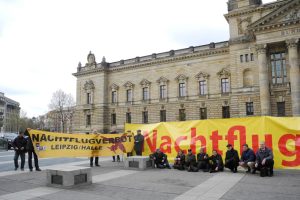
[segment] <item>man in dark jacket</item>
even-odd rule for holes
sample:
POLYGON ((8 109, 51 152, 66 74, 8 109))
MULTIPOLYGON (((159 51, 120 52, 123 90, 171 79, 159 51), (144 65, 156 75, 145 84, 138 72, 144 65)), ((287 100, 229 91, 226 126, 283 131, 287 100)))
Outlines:
POLYGON ((253 172, 253 174, 257 171, 255 170, 260 170, 261 172, 261 177, 262 176, 268 175, 269 176, 273 176, 273 167, 274 165, 273 154, 272 150, 268 148, 265 146, 265 142, 260 142, 260 147, 256 154, 256 158, 255 169, 253 172), (263 174, 262 172, 265 171, 266 171, 266 174, 263 174))
POLYGON ((188 172, 198 172, 198 169, 196 160, 196 156, 193 154, 191 149, 189 149, 188 152, 186 159, 186 164, 188 172))
POLYGON ((236 173, 237 172, 237 168, 239 164, 239 157, 238 153, 233 147, 231 144, 228 144, 227 147, 228 149, 226 153, 225 162, 225 167, 230 169, 233 173, 236 173))
POLYGON ((34 162, 36 171, 41 171, 40 167, 39 169, 38 157, 36 153, 35 152, 33 144, 30 136, 27 130, 26 129, 25 134, 27 137, 28 135, 27 140, 27 142, 26 149, 28 153, 28 163, 30 171, 33 171, 32 160, 32 154, 34 158, 34 162))
POLYGON ((144 137, 141 133, 141 130, 137 130, 137 135, 134 136, 134 149, 136 153, 136 155, 141 156, 142 154, 142 150, 144 142, 144 137))
POLYGON ((224 166, 222 156, 219 154, 218 154, 216 150, 214 150, 212 151, 212 155, 213 156, 209 157, 210 171, 210 173, 222 171, 224 170, 224 166))
POLYGON ((251 172, 251 170, 254 170, 254 166, 256 158, 256 157, 252 149, 249 148, 247 144, 244 144, 243 147, 243 152, 240 160, 239 165, 244 168, 247 169, 247 172, 251 172))
POLYGON ((185 169, 185 155, 183 151, 181 150, 180 149, 175 159, 173 167, 174 169, 183 170, 185 169))
POLYGON ((19 166, 18 163, 18 159, 20 155, 21 158, 21 170, 24 171, 25 159, 26 148, 27 142, 25 138, 24 139, 24 134, 23 132, 19 132, 19 134, 14 140, 12 144, 13 147, 15 151, 14 160, 15 170, 17 170, 19 166))
POLYGON ((168 156, 159 150, 161 149, 156 149, 155 153, 154 153, 150 155, 150 159, 154 161, 154 165, 158 168, 162 169, 165 168, 171 169, 171 168, 168 161, 167 157, 168 156))
POLYGON ((208 172, 209 170, 209 158, 208 154, 205 153, 205 149, 204 148, 200 148, 200 153, 197 154, 197 162, 199 163, 197 163, 199 171, 201 168, 204 172, 208 172))

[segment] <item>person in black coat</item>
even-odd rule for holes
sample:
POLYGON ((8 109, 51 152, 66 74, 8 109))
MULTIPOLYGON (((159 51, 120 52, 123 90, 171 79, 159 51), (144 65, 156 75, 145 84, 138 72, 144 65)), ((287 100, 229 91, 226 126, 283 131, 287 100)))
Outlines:
POLYGON ((34 149, 34 147, 30 136, 27 130, 26 129, 25 134, 27 137, 28 135, 27 140, 27 142, 26 149, 28 153, 28 160, 29 170, 32 171, 33 171, 32 160, 32 155, 34 158, 34 162, 36 171, 41 171, 40 167, 39 169, 38 157, 34 149))
POLYGON ((222 171, 224 170, 224 166, 222 156, 219 154, 218 154, 216 150, 213 150, 212 152, 212 156, 209 157, 210 173, 222 171))
POLYGON ((233 173, 236 173, 237 172, 237 168, 239 165, 239 157, 238 153, 233 147, 231 144, 228 144, 227 147, 228 149, 226 153, 225 162, 225 167, 230 169, 233 173))
POLYGON ((24 171, 25 159, 26 148, 27 142, 24 136, 24 134, 23 132, 19 132, 19 134, 14 140, 12 144, 13 147, 15 151, 14 160, 15 170, 17 170, 19 166, 18 161, 19 155, 21 158, 21 170, 24 171))
POLYGON ((188 172, 198 172, 198 169, 196 160, 196 156, 193 154, 191 149, 189 149, 188 152, 186 159, 186 164, 188 172))
POLYGON ((185 169, 185 155, 183 151, 181 150, 180 149, 175 159, 175 161, 173 167, 174 169, 183 170, 185 169))
POLYGON ((141 156, 142 155, 142 151, 144 142, 144 137, 141 133, 141 130, 137 130, 137 135, 134 136, 134 149, 136 153, 137 156, 141 156))
POLYGON ((205 153, 205 149, 204 148, 200 148, 200 152, 197 155, 197 163, 199 171, 201 168, 204 172, 208 172, 209 170, 209 158, 208 154, 205 153))
POLYGON ((161 169, 166 168, 171 169, 171 168, 168 161, 167 157, 168 156, 159 150, 161 149, 156 149, 156 151, 152 154, 150 155, 150 159, 153 160, 154 164, 157 167, 155 168, 159 168, 161 169))

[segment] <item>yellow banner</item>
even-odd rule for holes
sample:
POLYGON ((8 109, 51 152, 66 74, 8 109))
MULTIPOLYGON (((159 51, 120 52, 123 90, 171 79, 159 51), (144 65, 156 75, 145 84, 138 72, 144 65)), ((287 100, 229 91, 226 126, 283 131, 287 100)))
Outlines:
POLYGON ((204 147, 210 156, 213 149, 217 150, 222 156, 225 156, 227 143, 232 144, 241 156, 242 150, 242 145, 246 143, 256 152, 258 150, 260 141, 265 141, 267 146, 273 150, 274 155, 275 167, 279 168, 300 169, 300 117, 295 118, 265 117, 251 117, 249 118, 223 119, 213 119, 192 121, 180 122, 166 122, 154 124, 125 124, 125 131, 135 132, 140 129, 145 138, 144 145, 143 155, 148 155, 155 151, 156 148, 160 148, 163 152, 167 154, 170 162, 172 162, 181 148, 186 153, 188 149, 192 149, 193 153, 199 153, 200 147, 204 147))
POLYGON ((108 156, 119 155, 124 154, 128 152, 132 152, 134 143, 133 133, 127 134, 67 134, 59 133, 28 129, 33 145, 38 156, 42 158, 49 157, 81 157, 104 156, 108 156))

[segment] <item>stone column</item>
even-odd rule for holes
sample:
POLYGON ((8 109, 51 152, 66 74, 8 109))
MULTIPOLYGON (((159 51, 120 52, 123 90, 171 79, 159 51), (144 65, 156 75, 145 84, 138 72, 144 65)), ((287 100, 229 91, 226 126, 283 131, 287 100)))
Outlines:
POLYGON ((256 48, 258 56, 259 76, 260 97, 261 111, 261 115, 264 116, 270 116, 271 114, 270 98, 269 83, 268 69, 267 62, 266 45, 257 45, 256 48))
POLYGON ((293 116, 300 116, 300 74, 299 65, 298 46, 298 39, 293 39, 286 41, 286 42, 288 49, 289 60, 290 68, 290 80, 291 92, 292 106, 292 110, 293 116))

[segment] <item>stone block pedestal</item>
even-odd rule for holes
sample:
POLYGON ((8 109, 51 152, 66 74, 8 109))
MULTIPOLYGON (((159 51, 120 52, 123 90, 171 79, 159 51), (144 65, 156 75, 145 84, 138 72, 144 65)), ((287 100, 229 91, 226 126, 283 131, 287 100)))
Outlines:
POLYGON ((153 168, 154 166, 152 162, 149 157, 150 156, 133 156, 125 158, 124 163, 124 167, 130 169, 135 169, 144 170, 148 168, 153 168))

